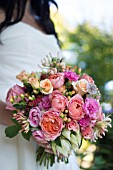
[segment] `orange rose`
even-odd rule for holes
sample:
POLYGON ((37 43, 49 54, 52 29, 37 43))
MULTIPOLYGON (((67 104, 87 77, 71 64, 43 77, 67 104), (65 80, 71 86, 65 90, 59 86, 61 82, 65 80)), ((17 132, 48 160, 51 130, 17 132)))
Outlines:
POLYGON ((44 79, 46 80, 41 80, 40 82, 41 92, 45 94, 49 94, 52 93, 53 89, 53 87, 51 81, 48 79, 44 79))
POLYGON ((63 121, 61 117, 60 119, 59 113, 53 110, 50 110, 46 112, 42 115, 40 123, 41 128, 44 133, 45 138, 47 141, 54 140, 59 136, 60 136, 60 134, 62 130, 63 126, 64 128, 63 124, 63 121))

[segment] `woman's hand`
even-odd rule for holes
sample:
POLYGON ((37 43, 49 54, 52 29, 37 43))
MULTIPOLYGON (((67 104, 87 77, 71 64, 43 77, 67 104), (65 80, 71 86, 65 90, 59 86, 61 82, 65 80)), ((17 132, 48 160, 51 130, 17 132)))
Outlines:
POLYGON ((13 123, 11 119, 12 117, 12 111, 6 110, 5 106, 6 108, 6 104, 4 102, 0 101, 0 124, 2 124, 8 126, 13 125, 13 123))

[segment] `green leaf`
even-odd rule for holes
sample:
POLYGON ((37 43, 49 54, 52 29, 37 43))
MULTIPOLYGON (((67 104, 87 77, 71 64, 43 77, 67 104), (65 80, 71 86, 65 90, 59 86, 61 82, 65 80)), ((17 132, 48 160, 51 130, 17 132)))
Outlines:
POLYGON ((15 123, 16 125, 20 125, 19 124, 16 119, 14 119, 12 118, 13 123, 15 123))
POLYGON ((24 138, 29 141, 31 136, 32 136, 32 132, 30 130, 28 133, 24 133, 24 132, 21 133, 24 138))
POLYGON ((26 107, 26 102, 24 101, 19 102, 21 103, 15 104, 12 106, 15 107, 17 109, 25 109, 26 107))
POLYGON ((12 138, 16 136, 19 132, 20 128, 21 130, 21 125, 17 124, 19 125, 10 126, 5 129, 6 138, 7 137, 12 138))
POLYGON ((53 142, 57 143, 55 144, 61 147, 62 146, 61 143, 60 137, 59 137, 53 142))

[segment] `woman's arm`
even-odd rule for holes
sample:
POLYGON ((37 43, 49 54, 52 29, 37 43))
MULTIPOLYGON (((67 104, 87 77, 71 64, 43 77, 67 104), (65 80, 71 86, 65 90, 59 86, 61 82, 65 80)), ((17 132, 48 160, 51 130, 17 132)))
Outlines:
POLYGON ((8 110, 5 109, 6 105, 4 102, 0 101, 0 124, 7 125, 8 126, 13 125, 13 123, 11 119, 12 117, 12 112, 8 110))

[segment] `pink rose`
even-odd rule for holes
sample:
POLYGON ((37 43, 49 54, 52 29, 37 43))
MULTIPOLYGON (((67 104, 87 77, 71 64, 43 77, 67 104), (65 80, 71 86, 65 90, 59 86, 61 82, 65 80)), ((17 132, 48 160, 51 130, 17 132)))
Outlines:
POLYGON ((79 79, 84 79, 88 81, 88 83, 93 83, 94 85, 94 80, 88 75, 87 74, 83 74, 83 76, 79 79))
POLYGON ((36 106, 37 107, 34 107, 30 110, 29 115, 29 121, 31 126, 34 127, 38 127, 39 125, 39 124, 41 113, 40 109, 36 106))
POLYGON ((45 139, 44 134, 42 130, 36 130, 32 132, 32 135, 37 143, 40 144, 47 144, 48 143, 45 139))
POLYGON ((13 104, 20 102, 22 100, 20 96, 21 94, 25 94, 24 88, 16 84, 17 85, 15 85, 11 88, 9 90, 6 97, 6 106, 7 104, 6 109, 12 110, 16 110, 17 109, 13 107, 13 104))
POLYGON ((72 130, 76 132, 77 131, 79 130, 79 125, 76 121, 72 121, 68 123, 67 122, 66 127, 69 129, 67 130, 72 130))
POLYGON ((57 90, 56 90, 52 92, 49 97, 50 99, 51 104, 52 108, 53 108, 59 111, 64 110, 67 104, 67 98, 66 97, 62 95, 62 93, 57 90))
POLYGON ((85 128, 86 129, 81 130, 82 136, 86 139, 91 139, 92 140, 93 139, 94 131, 92 128, 92 127, 89 126, 85 128))
POLYGON ((78 94, 76 94, 76 95, 72 97, 68 103, 69 116, 73 119, 75 120, 79 120, 84 117, 84 114, 86 113, 84 113, 82 108, 83 104, 83 98, 78 94))
POLYGON ((40 125, 42 129, 42 130, 44 133, 45 138, 47 141, 54 140, 59 136, 60 136, 63 126, 63 121, 61 117, 60 119, 59 113, 53 110, 50 110, 46 112, 42 115, 40 123, 40 125))
POLYGON ((54 89, 61 88, 64 84, 64 74, 62 73, 55 73, 57 74, 53 74, 49 76, 49 80, 50 80, 54 89))

